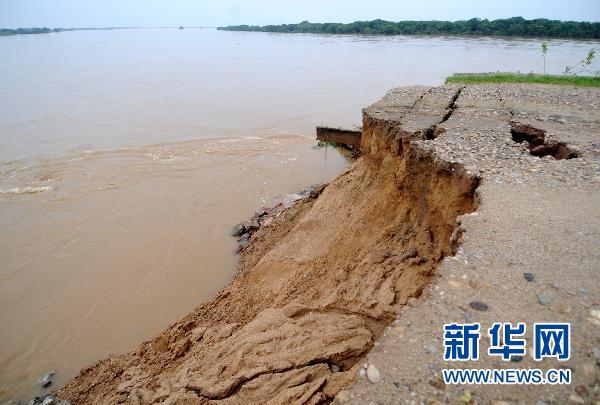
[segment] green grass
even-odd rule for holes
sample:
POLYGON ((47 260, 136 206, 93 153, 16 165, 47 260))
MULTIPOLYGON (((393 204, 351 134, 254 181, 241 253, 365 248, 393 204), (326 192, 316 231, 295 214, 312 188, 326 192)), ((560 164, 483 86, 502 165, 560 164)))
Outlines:
POLYGON ((502 73, 466 73, 454 74, 446 79, 446 83, 463 83, 468 84, 491 83, 527 83, 548 84, 567 85, 591 87, 600 87, 600 76, 578 76, 556 75, 546 75, 530 73, 529 74, 513 73, 502 73))

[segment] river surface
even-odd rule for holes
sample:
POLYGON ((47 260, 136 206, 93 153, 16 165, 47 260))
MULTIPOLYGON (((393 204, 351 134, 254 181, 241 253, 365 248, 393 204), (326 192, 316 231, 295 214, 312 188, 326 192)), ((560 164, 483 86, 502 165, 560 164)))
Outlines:
MULTIPOLYGON (((124 353, 211 297, 232 278, 237 261, 235 240, 228 235, 232 225, 251 216, 261 205, 270 205, 311 184, 328 181, 350 164, 348 159, 333 148, 315 148, 314 127, 321 124, 353 128, 360 126, 361 108, 379 99, 390 87, 416 84, 437 85, 454 72, 501 71, 541 72, 543 64, 539 40, 432 37, 331 36, 225 32, 212 29, 139 29, 106 31, 80 31, 0 38, 0 400, 29 397, 42 393, 35 381, 45 371, 56 370, 55 387, 77 374, 80 369, 109 354, 124 353)), ((556 74, 577 63, 597 43, 552 40, 547 58, 547 72, 556 74)))

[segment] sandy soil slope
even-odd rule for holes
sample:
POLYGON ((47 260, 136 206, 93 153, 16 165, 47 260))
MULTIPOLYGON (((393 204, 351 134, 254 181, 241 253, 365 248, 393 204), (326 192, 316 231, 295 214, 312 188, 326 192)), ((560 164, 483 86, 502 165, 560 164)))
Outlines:
MULTIPOLYGON (((571 174, 566 183, 583 181, 594 190, 592 198, 598 201, 598 146, 589 146, 597 139, 598 107, 577 108, 584 104, 598 105, 599 91, 564 88, 515 86, 454 86, 397 88, 363 112, 362 157, 347 171, 335 179, 317 196, 307 197, 262 225, 242 251, 239 275, 220 294, 153 339, 144 343, 134 352, 101 360, 55 393, 76 404, 137 403, 315 403, 352 400, 359 404, 371 401, 390 403, 419 394, 424 400, 450 401, 454 394, 427 383, 437 371, 427 367, 438 347, 422 358, 423 346, 441 337, 440 325, 455 318, 475 319, 480 313, 467 307, 473 295, 485 302, 486 292, 501 302, 514 302, 510 294, 479 279, 456 281, 465 303, 446 303, 447 296, 436 291, 447 276, 440 273, 457 261, 453 256, 471 230, 463 225, 480 204, 485 207, 487 195, 506 192, 486 187, 487 182, 508 178, 511 185, 524 178, 512 175, 540 166, 533 179, 543 178, 548 167, 571 174), (525 112, 524 101, 529 100, 528 110, 548 115, 558 96, 576 116, 580 137, 564 139, 554 128, 565 123, 536 120, 535 124, 546 131, 536 146, 545 159, 532 155, 525 142, 513 141, 511 125, 531 125, 534 114, 525 112), (365 358, 379 338, 383 338, 368 361, 377 363, 383 378, 376 384, 361 376, 365 358), (578 159, 556 160, 566 149, 578 159), (410 321, 395 321, 399 314, 411 313, 410 321), (350 392, 345 391, 358 377, 358 382, 350 392)), ((595 285, 591 294, 598 294, 598 275, 594 273, 587 275, 595 285)), ((481 223, 480 228, 499 236, 489 223, 481 223)), ((586 388, 592 393, 593 379, 585 379, 586 388)), ((484 244, 491 253, 502 244, 491 246, 484 244)), ((589 335, 586 345, 598 345, 589 335)), ((487 398, 500 398, 492 390, 487 398)), ((514 260, 524 256, 515 251, 514 260)), ((510 239, 501 242, 514 247, 510 239)))

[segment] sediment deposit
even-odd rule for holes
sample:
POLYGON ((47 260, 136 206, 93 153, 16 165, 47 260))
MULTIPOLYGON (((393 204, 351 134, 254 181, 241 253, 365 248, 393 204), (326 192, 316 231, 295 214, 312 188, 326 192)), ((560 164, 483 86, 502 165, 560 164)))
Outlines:
MULTIPOLYGON (((598 198, 598 112, 599 91, 541 86, 451 86, 392 89, 382 100, 364 110, 360 158, 319 193, 313 193, 262 221, 242 249, 238 275, 221 293, 154 338, 140 345, 134 352, 105 359, 88 368, 55 394, 76 404, 137 403, 315 403, 352 400, 359 402, 382 399, 382 403, 410 397, 415 388, 401 389, 404 380, 392 376, 393 364, 406 381, 410 379, 413 368, 426 377, 436 373, 405 353, 408 346, 416 350, 442 334, 435 329, 445 320, 435 317, 435 289, 450 255, 454 257, 467 235, 461 222, 487 201, 480 188, 489 178, 518 180, 512 172, 532 169, 531 159, 543 166, 535 172, 542 180, 548 167, 571 175, 564 181, 583 181, 595 190, 594 198, 598 198), (397 316, 412 307, 413 324, 404 325, 403 336, 389 344, 405 356, 377 360, 379 369, 362 371, 365 359, 377 341, 398 325, 397 316), (545 131, 540 145, 558 145, 544 159, 534 155, 528 139, 519 139, 519 125, 528 125, 545 131), (550 106, 562 103, 576 115, 567 118, 577 121, 580 137, 572 138, 555 129, 562 116, 550 106), (416 319, 427 333, 406 336, 416 319), (347 390, 358 376, 358 383, 349 394, 347 390), (576 164, 556 166, 556 161, 576 164), (591 108, 577 108, 586 102, 591 108)), ((431 393, 431 384, 422 391, 426 399, 449 400, 445 391, 431 393)), ((452 309, 466 313, 473 312, 456 304, 452 309)), ((380 345, 375 352, 386 358, 386 350, 380 345)), ((496 298, 511 301, 510 294, 496 298)))

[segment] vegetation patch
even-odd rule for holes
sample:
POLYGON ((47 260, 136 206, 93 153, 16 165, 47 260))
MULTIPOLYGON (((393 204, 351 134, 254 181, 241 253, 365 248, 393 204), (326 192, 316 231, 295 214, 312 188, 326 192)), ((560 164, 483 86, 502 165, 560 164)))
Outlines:
POLYGON ((514 73, 506 73, 499 72, 495 73, 458 73, 451 76, 446 79, 446 83, 463 83, 468 84, 491 83, 529 83, 567 85, 591 87, 600 87, 600 76, 583 76, 561 75, 549 75, 529 73, 530 74, 514 73))
POLYGON ((39 34, 56 33, 68 31, 83 31, 106 30, 121 29, 134 28, 132 27, 111 27, 89 28, 64 28, 33 27, 29 28, 22 28, 12 29, 0 28, 0 36, 22 35, 27 34, 39 34))
POLYGON ((62 29, 53 29, 45 27, 41 28, 34 27, 32 28, 28 28, 6 29, 0 29, 0 36, 4 36, 24 34, 38 34, 45 33, 58 32, 62 29))
POLYGON ((527 20, 521 17, 512 17, 512 18, 492 20, 475 18, 469 20, 455 21, 408 21, 392 22, 379 19, 370 21, 357 21, 349 24, 337 23, 311 23, 306 21, 296 24, 290 24, 257 26, 243 25, 219 27, 220 30, 296 33, 359 34, 396 35, 442 35, 532 37, 565 38, 577 38, 600 39, 600 22, 583 22, 540 19, 527 20))

